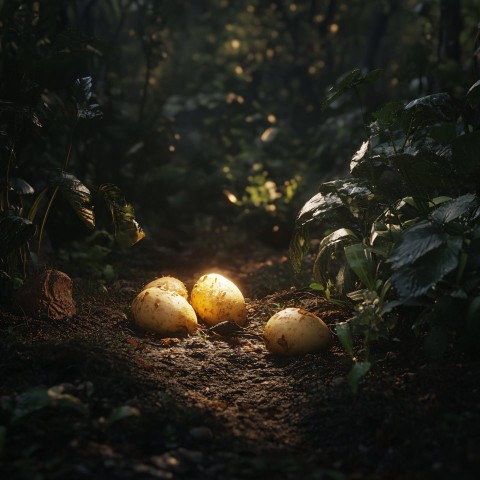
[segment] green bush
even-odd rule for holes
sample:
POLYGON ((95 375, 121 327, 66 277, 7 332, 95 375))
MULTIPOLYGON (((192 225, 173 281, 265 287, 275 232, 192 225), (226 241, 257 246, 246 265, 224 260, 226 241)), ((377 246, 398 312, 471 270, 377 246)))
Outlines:
MULTIPOLYGON (((307 202, 297 216, 295 232, 291 242, 291 259, 296 270, 300 270, 302 257, 308 252, 309 236, 314 230, 321 238, 313 272, 318 288, 330 295, 345 296, 354 302, 355 310, 351 319, 337 327, 339 338, 355 361, 369 362, 369 348, 372 341, 389 337, 394 326, 398 308, 412 308, 417 314, 412 327, 418 331, 428 331, 427 343, 432 353, 439 355, 453 339, 478 350, 480 335, 480 199, 478 195, 480 186, 480 81, 474 84, 462 98, 457 99, 444 92, 419 98, 405 104, 398 102, 388 103, 372 114, 374 121, 368 126, 369 137, 351 159, 350 177, 321 184, 318 194, 307 202), (354 334, 363 336, 362 353, 355 356, 352 347, 354 334)), ((355 70, 333 88, 327 103, 367 78, 355 70)), ((369 369, 356 367, 356 371, 364 372, 369 369)))

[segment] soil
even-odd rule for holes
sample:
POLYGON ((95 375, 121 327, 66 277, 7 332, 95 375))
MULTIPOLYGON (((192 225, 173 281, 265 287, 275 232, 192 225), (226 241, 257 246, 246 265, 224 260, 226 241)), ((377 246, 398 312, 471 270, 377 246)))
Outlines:
POLYGON ((147 245, 128 257, 128 266, 115 265, 120 279, 100 288, 98 282, 79 277, 74 278, 77 316, 63 321, 15 316, 6 311, 0 312, 0 470, 2 479, 308 479, 475 479, 480 469, 480 361, 453 351, 434 363, 425 356, 422 339, 412 334, 407 322, 400 322, 398 336, 375 347, 373 369, 364 379, 356 396, 348 387, 349 360, 337 340, 328 352, 287 358, 270 355, 261 340, 262 327, 273 313, 289 306, 301 307, 320 316, 331 328, 351 315, 349 309, 327 301, 308 287, 308 275, 294 279, 284 252, 249 243, 248 250, 216 250, 208 244, 178 253, 147 245), (161 274, 173 274, 190 286, 206 271, 217 271, 234 280, 247 295, 248 321, 247 331, 228 337, 202 334, 180 339, 163 339, 137 330, 129 317, 129 306, 143 284, 161 274))

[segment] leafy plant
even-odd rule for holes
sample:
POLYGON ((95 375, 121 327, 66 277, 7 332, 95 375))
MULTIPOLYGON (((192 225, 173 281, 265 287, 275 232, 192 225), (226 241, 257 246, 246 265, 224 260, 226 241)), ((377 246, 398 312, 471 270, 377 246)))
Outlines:
POLYGON ((33 240, 40 247, 47 220, 57 197, 61 197, 88 228, 95 228, 93 192, 100 191, 110 207, 118 243, 124 246, 132 245, 144 236, 134 217, 133 207, 125 202, 118 191, 115 202, 106 195, 104 186, 97 188, 86 185, 74 172, 75 147, 85 123, 98 121, 103 114, 93 92, 91 76, 72 77, 72 71, 77 71, 80 60, 100 53, 83 34, 64 31, 59 35, 49 22, 56 18, 60 6, 52 3, 40 6, 39 1, 29 5, 22 2, 4 2, 0 10, 2 47, 0 54, 0 67, 3 75, 0 84, 0 154, 2 173, 0 181, 0 234, 2 242, 0 253, 1 288, 8 291, 16 276, 25 276, 27 261, 32 258, 30 244, 33 240), (29 172, 33 186, 21 177, 24 172, 29 172))
MULTIPOLYGON (((478 322, 474 318, 479 309, 480 281, 478 247, 480 228, 480 199, 478 195, 480 172, 479 150, 480 140, 478 85, 474 84, 463 99, 456 99, 444 92, 415 99, 407 104, 390 102, 372 114, 375 121, 368 125, 369 137, 351 159, 349 178, 321 184, 318 194, 307 202, 297 216, 290 252, 294 268, 299 271, 303 257, 308 251, 308 236, 314 229, 321 237, 313 273, 315 280, 339 296, 347 296, 356 306, 351 320, 337 326, 337 335, 355 363, 349 379, 355 391, 361 378, 369 369, 369 347, 372 341, 389 337, 395 325, 395 309, 401 306, 419 309, 419 316, 414 325, 417 331, 430 330, 428 344, 435 345, 435 339, 456 338, 467 339, 472 346, 480 340, 478 322), (356 334, 363 337, 362 361, 354 354, 353 338, 356 334), (446 314, 454 308, 459 313, 447 321, 446 314)), ((355 88, 362 78, 356 70, 348 75, 334 87, 325 103, 329 104, 350 88, 355 88)))

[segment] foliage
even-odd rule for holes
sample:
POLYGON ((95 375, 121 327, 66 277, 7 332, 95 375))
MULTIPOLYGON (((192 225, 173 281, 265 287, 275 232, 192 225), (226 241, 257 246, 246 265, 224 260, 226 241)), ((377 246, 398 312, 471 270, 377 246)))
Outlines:
MULTIPOLYGON (((478 195, 480 167, 477 153, 480 147, 479 104, 474 100, 475 84, 461 100, 446 93, 434 94, 418 98, 404 105, 398 102, 389 103, 373 113, 374 121, 368 126, 369 136, 352 158, 349 178, 321 184, 319 193, 310 199, 299 212, 296 222, 296 234, 292 237, 291 254, 294 267, 298 270, 306 250, 300 243, 306 228, 319 232, 322 237, 314 267, 314 277, 321 285, 335 288, 336 295, 347 295, 355 304, 355 313, 349 321, 336 327, 342 343, 355 362, 351 375, 353 386, 368 369, 355 359, 352 335, 363 335, 363 358, 369 363, 369 346, 372 341, 389 337, 395 325, 395 309, 401 306, 417 308, 419 315, 413 326, 418 331, 425 329, 430 331, 429 344, 438 351, 438 338, 446 347, 448 338, 461 339, 476 349, 479 341, 477 322, 473 319, 478 309, 480 278, 479 269, 480 199, 478 195)), ((359 78, 359 72, 354 72, 334 87, 333 96, 355 86, 359 78)))
MULTIPOLYGON (((9 2, 2 7, 0 14, 2 21, 2 45, 0 60, 3 76, 0 86, 0 113, 1 125, 0 150, 3 174, 0 186, 0 214, 2 245, 0 256, 0 269, 4 271, 3 279, 11 279, 18 274, 17 265, 21 265, 25 275, 25 267, 30 255, 29 243, 37 235, 36 243, 40 246, 47 219, 58 193, 88 228, 95 228, 92 191, 74 174, 69 171, 73 162, 73 152, 78 134, 86 121, 98 121, 103 115, 92 91, 92 77, 82 76, 74 80, 67 74, 57 78, 56 73, 59 68, 72 68, 78 65, 79 57, 98 54, 82 34, 67 33, 54 34, 50 21, 61 6, 51 3, 40 11, 39 1, 30 6, 21 2, 9 2), (55 137, 55 147, 42 149, 40 153, 30 150, 34 144, 47 140, 53 130, 55 137), (47 162, 40 160, 41 156, 52 159, 47 162), (63 155, 58 146, 64 143, 63 155), (25 173, 29 178, 28 182, 22 178, 25 173)), ((117 190, 115 202, 109 197, 109 203, 119 243, 123 245, 131 245, 142 238, 143 233, 134 218, 133 208, 121 199, 117 190)), ((105 187, 99 187, 103 193, 105 187)))

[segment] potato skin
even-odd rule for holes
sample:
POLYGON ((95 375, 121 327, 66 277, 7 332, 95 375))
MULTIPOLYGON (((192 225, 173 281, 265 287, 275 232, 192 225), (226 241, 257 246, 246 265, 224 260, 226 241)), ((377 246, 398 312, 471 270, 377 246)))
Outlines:
POLYGON ((159 288, 163 288, 168 291, 176 293, 180 295, 186 299, 188 299, 188 292, 186 287, 184 283, 178 279, 174 277, 170 276, 164 276, 155 279, 143 287, 143 290, 154 287, 159 288))
POLYGON ((211 326, 224 321, 233 321, 242 327, 246 322, 246 307, 243 295, 235 284, 221 275, 214 273, 202 276, 195 284, 191 293, 191 303, 198 315, 207 325, 211 326))
POLYGON ((311 353, 327 349, 332 344, 332 340, 330 332, 326 324, 317 316, 305 310, 297 308, 288 308, 276 313, 270 318, 265 327, 263 336, 267 349, 272 353, 287 356, 311 353))
POLYGON ((192 307, 185 298, 178 294, 163 289, 163 288, 152 287, 142 291, 134 300, 132 304, 132 312, 134 320, 140 327, 146 330, 155 332, 165 337, 183 336, 187 333, 194 333, 197 328, 197 320, 195 312, 192 307))

